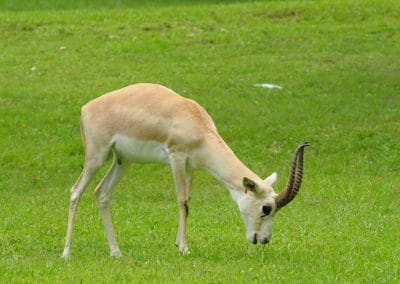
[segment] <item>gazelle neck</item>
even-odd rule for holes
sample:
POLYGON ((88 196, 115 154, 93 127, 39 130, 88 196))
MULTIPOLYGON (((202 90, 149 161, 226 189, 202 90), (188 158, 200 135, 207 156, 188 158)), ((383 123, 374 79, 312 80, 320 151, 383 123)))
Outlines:
POLYGON ((244 195, 243 178, 247 177, 257 181, 260 178, 241 162, 221 137, 218 136, 207 143, 207 157, 203 167, 208 171, 218 180, 226 186, 230 193, 233 199, 237 202, 244 195))

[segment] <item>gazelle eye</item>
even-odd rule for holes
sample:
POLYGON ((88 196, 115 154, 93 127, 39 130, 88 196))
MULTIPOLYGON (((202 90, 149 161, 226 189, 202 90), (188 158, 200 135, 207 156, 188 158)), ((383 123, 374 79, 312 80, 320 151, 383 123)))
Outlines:
POLYGON ((263 214, 265 214, 261 217, 265 217, 267 216, 271 213, 272 209, 270 206, 265 206, 265 204, 262 208, 263 214))

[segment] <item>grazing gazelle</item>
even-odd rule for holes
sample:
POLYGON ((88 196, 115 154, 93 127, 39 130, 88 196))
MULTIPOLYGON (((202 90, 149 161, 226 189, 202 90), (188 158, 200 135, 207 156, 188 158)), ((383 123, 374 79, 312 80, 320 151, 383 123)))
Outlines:
POLYGON ((180 215, 176 244, 180 252, 187 253, 188 249, 186 238, 186 221, 188 214, 188 204, 191 188, 193 171, 197 169, 205 169, 226 186, 235 202, 237 203, 246 227, 248 242, 255 244, 259 242, 267 245, 272 235, 272 219, 277 211, 291 201, 296 195, 301 185, 303 164, 303 148, 309 144, 304 143, 297 148, 292 161, 290 174, 286 187, 279 195, 271 188, 277 177, 275 173, 264 180, 259 177, 242 163, 219 135, 212 119, 202 107, 192 100, 184 98, 164 86, 143 83, 126 87, 106 94, 91 101, 82 108, 81 117, 81 129, 85 150, 85 163, 81 174, 71 191, 71 195, 66 240, 63 257, 67 259, 70 255, 70 248, 75 212, 82 193, 95 173, 112 152, 114 160, 110 169, 97 187, 95 192, 110 247, 111 256, 120 257, 121 253, 116 241, 109 211, 109 206, 112 190, 116 184, 132 163, 145 163, 156 162, 170 164, 177 193, 180 215))

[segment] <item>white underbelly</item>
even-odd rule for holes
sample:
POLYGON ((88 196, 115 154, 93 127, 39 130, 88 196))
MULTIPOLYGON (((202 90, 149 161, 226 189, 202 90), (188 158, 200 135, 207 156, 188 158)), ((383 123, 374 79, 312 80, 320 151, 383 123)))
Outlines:
POLYGON ((123 157, 131 162, 138 163, 165 163, 169 164, 169 152, 165 144, 159 142, 153 141, 144 141, 135 139, 120 135, 113 136, 113 141, 114 147, 118 155, 123 157))

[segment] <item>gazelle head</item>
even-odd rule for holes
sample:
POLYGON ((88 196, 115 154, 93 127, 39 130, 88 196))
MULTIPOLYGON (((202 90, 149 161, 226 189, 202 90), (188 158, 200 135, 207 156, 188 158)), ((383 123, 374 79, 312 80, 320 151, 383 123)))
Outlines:
POLYGON ((306 141, 296 149, 291 165, 290 174, 285 188, 281 193, 276 194, 271 186, 276 182, 277 176, 275 172, 264 180, 259 181, 255 181, 245 177, 243 179, 243 185, 245 192, 244 196, 238 203, 240 211, 246 227, 247 240, 251 243, 255 244, 259 242, 266 245, 269 242, 272 235, 272 220, 278 210, 288 204, 295 197, 299 190, 301 185, 303 172, 303 149, 310 144, 306 141))

